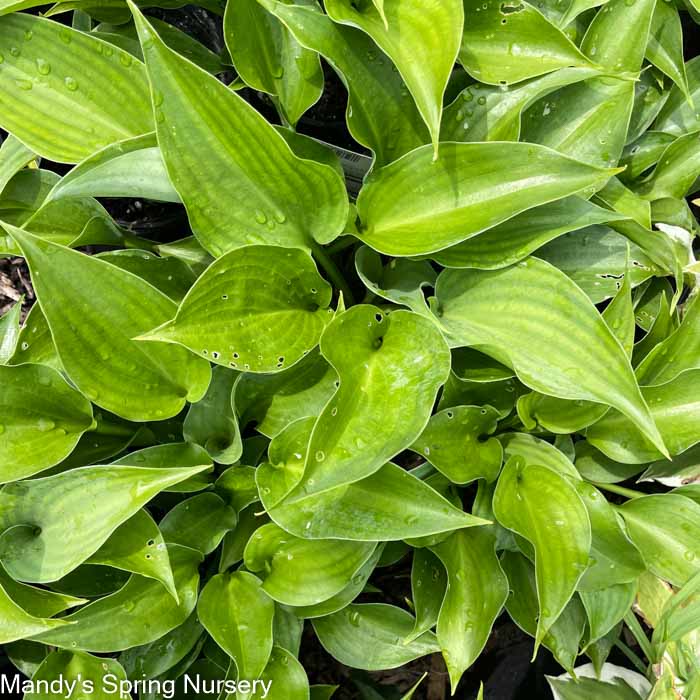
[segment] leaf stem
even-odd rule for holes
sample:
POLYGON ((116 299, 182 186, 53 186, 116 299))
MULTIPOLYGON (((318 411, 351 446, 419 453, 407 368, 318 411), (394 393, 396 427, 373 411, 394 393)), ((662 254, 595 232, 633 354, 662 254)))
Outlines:
POLYGON ((635 499, 644 496, 645 494, 634 490, 612 484, 607 484, 593 481, 589 482, 600 489, 623 496, 630 499, 635 499))
POLYGON ((355 304, 354 296, 347 282, 334 262, 323 247, 314 241, 311 244, 312 252, 334 286, 342 292, 346 306, 350 306, 355 304))
POLYGON ((353 235, 347 234, 340 237, 333 242, 328 248, 328 254, 333 255, 342 251, 355 244, 357 240, 353 235))
POLYGON ((627 658, 642 675, 646 676, 648 668, 643 662, 625 643, 620 640, 616 640, 615 645, 627 658))
POLYGON ((652 645, 641 626, 634 612, 630 608, 624 616, 624 620, 634 637, 650 663, 654 662, 655 656, 652 645))

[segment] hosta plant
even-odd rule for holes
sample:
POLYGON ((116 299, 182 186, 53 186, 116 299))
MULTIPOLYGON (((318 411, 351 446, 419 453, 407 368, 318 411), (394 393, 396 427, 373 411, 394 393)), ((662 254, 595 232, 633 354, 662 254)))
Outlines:
POLYGON ((552 694, 564 700, 700 699, 700 329, 693 194, 700 186, 700 57, 686 61, 700 13, 697 0, 435 0, 228 0, 204 0, 184 11, 166 0, 60 0, 49 8, 34 0, 0 0, 0 256, 25 259, 37 299, 27 314, 20 302, 0 319, 0 637, 4 650, 3 689, 31 700, 65 697, 236 697, 300 700, 335 697, 475 697, 484 679, 486 696, 501 698, 478 659, 508 619, 530 637, 532 655, 547 659, 552 694), (183 16, 204 17, 212 29, 204 39, 175 26, 183 16))

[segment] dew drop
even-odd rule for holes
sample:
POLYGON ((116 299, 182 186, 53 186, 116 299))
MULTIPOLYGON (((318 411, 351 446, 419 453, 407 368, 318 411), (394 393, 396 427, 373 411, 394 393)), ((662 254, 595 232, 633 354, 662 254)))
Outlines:
POLYGON ((46 60, 39 58, 36 62, 38 72, 42 75, 48 75, 51 71, 51 66, 46 60))
POLYGON ((315 457, 315 458, 317 462, 321 462, 325 460, 325 453, 320 450, 316 452, 315 457))
POLYGON ((0 434, 4 433, 5 432, 5 428, 4 424, 0 424, 0 434))
POLYGON ((69 76, 64 79, 64 83, 68 90, 72 91, 76 91, 78 89, 78 85, 77 81, 73 78, 69 76))
POLYGON ((28 91, 32 89, 32 83, 30 80, 22 79, 15 79, 15 83, 18 88, 25 91, 28 91))
POLYGON ((349 615, 349 619, 350 623, 354 626, 359 626, 360 622, 360 613, 356 611, 352 611, 349 615))
POLYGON ((266 223, 267 221, 267 217, 263 211, 259 210, 257 210, 255 214, 255 218, 256 222, 262 225, 266 223))
POLYGON ((52 420, 44 418, 40 418, 37 424, 37 427, 40 432, 47 432, 55 428, 55 422, 52 420))
POLYGON ((128 53, 121 53, 120 56, 120 62, 123 66, 128 67, 131 65, 133 60, 131 55, 128 53))
POLYGON ((17 57, 21 54, 21 50, 17 47, 11 47, 10 49, 10 53, 13 57, 17 57))

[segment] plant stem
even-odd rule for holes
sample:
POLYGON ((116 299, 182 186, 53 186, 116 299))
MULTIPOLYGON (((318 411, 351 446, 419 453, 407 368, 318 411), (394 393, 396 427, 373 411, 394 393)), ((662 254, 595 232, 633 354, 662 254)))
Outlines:
POLYGON ((354 296, 347 282, 336 265, 323 247, 315 242, 311 243, 312 252, 334 286, 342 292, 346 306, 352 306, 355 302, 354 296))
POLYGON ((344 235, 337 239, 333 244, 329 245, 328 249, 328 253, 331 255, 338 253, 355 244, 357 241, 354 236, 347 234, 349 235, 344 235))
POLYGON ((650 663, 654 663, 655 655, 650 641, 646 635, 633 611, 631 609, 624 615, 624 620, 642 650, 650 663))
POLYGON ((131 437, 134 433, 133 429, 128 426, 121 425, 108 422, 101 419, 97 418, 95 422, 95 427, 90 432, 100 435, 122 437, 131 437))
POLYGON ((616 640, 615 645, 627 658, 635 667, 639 672, 645 676, 647 675, 647 668, 642 661, 625 643, 620 640, 616 640))
POLYGON ((607 484, 591 481, 593 485, 600 489, 623 496, 630 499, 638 498, 646 494, 613 484, 607 484))

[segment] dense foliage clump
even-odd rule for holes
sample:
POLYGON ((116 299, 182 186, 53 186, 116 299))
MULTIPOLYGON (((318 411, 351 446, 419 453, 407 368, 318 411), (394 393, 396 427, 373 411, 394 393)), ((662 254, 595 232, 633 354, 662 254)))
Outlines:
POLYGON ((700 699, 700 309, 693 195, 700 187, 700 59, 683 56, 683 33, 697 36, 698 0, 546 0, 539 2, 485 0, 293 0, 208 0, 179 13, 165 1, 62 0, 40 15, 33 0, 0 0, 0 257, 25 259, 37 301, 25 316, 20 301, 0 319, 0 637, 7 659, 2 681, 30 700, 69 697, 63 683, 80 683, 85 697, 105 699, 124 689, 144 700, 186 696, 319 700, 335 693, 328 680, 344 680, 335 697, 435 698, 450 691, 429 679, 380 675, 431 655, 457 697, 476 697, 480 658, 496 627, 510 619, 562 668, 548 682, 560 700, 700 699), (318 659, 333 657, 343 671, 320 673, 318 659))

